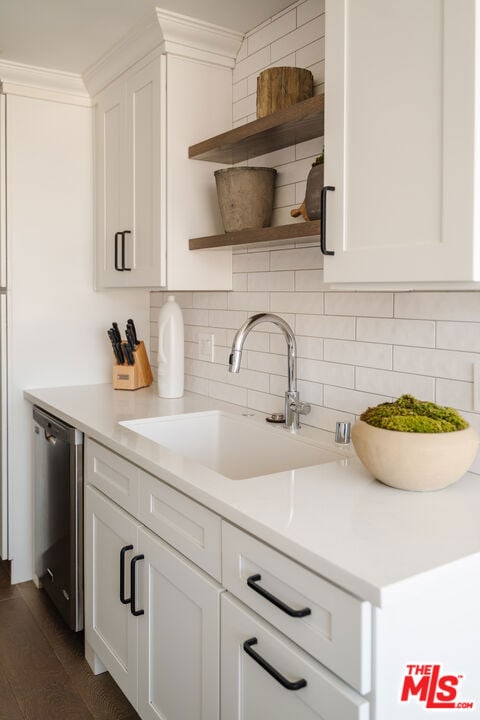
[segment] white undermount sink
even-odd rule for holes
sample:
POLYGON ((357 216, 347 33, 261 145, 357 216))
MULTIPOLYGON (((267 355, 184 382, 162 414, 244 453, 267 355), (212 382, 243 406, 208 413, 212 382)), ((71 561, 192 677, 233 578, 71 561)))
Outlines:
POLYGON ((231 479, 239 480, 338 460, 340 456, 332 450, 320 447, 295 435, 291 435, 281 426, 265 426, 252 418, 240 417, 221 411, 208 411, 167 417, 139 419, 120 422, 119 424, 177 453, 201 464, 231 479))

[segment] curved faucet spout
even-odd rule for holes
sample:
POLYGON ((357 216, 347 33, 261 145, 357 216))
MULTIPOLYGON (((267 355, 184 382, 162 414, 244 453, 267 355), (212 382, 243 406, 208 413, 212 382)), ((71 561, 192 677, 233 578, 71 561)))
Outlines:
POLYGON ((285 426, 294 433, 300 426, 299 415, 310 413, 310 404, 299 402, 299 395, 297 391, 296 358, 297 353, 295 336, 287 322, 277 315, 269 313, 260 313, 249 318, 238 330, 233 340, 232 349, 229 359, 229 372, 238 373, 240 369, 243 348, 246 338, 252 329, 261 323, 270 322, 274 324, 282 330, 287 343, 288 367, 288 386, 285 395, 285 426))
POLYGON ((293 332, 290 326, 284 319, 277 315, 269 313, 259 313, 247 319, 245 323, 238 330, 234 338, 232 346, 232 351, 229 358, 229 372, 238 373, 240 369, 243 346, 247 336, 254 327, 261 323, 270 322, 279 327, 282 331, 285 337, 287 343, 288 361, 288 392, 296 392, 296 340, 293 332))

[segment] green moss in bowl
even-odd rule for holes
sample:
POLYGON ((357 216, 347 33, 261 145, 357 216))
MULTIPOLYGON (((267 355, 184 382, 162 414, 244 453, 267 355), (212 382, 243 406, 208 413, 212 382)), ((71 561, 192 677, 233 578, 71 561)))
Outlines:
POLYGON ((360 419, 370 425, 375 427, 399 432, 422 433, 441 433, 462 430, 470 426, 454 409, 437 405, 435 403, 418 400, 411 395, 405 394, 392 403, 385 403, 368 409, 361 415, 360 419))

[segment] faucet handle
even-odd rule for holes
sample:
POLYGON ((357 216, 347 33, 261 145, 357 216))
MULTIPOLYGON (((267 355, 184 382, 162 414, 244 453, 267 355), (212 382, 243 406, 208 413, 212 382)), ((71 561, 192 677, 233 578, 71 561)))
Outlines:
POLYGON ((291 410, 300 415, 308 415, 311 411, 311 404, 307 402, 303 402, 298 400, 293 399, 290 403, 291 410))

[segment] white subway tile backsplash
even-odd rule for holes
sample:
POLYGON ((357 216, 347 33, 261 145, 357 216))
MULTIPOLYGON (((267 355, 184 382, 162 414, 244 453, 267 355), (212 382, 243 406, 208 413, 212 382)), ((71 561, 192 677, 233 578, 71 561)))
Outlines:
POLYGON ((277 412, 283 412, 283 405, 281 400, 277 396, 252 390, 248 390, 248 407, 253 410, 266 414, 271 414, 277 412))
POLYGON ((357 339, 365 341, 396 344, 425 347, 433 347, 435 343, 435 324, 433 321, 392 319, 372 318, 366 318, 360 317, 357 321, 357 339))
POLYGON ((296 11, 293 9, 274 20, 248 36, 248 53, 251 54, 279 39, 296 28, 296 11))
MULTIPOLYGON (((256 311, 273 311, 283 316, 297 334, 298 386, 302 399, 312 403, 312 412, 302 422, 334 433, 336 420, 352 421, 368 406, 391 400, 406 392, 460 409, 465 418, 480 431, 480 413, 473 411, 472 365, 480 360, 480 292, 367 292, 333 291, 323 280, 323 258, 317 242, 305 240, 280 246, 264 245, 233 249, 233 292, 183 292, 174 294, 183 310, 185 325, 185 389, 264 412, 282 411, 287 381, 287 346, 282 332, 273 324, 261 325, 247 336, 239 374, 228 373, 228 359, 234 335, 245 319, 256 311), (215 362, 209 363, 198 359, 198 333, 214 335, 215 362)), ((314 76, 314 94, 324 93, 324 0, 299 0, 248 33, 241 46, 233 76, 233 125, 238 126, 256 118, 257 75, 265 68, 283 65, 309 68, 314 76)), ((247 161, 251 164, 278 168, 273 223, 304 222, 290 218, 290 209, 299 207, 304 198, 307 176, 313 161, 323 148, 324 138, 317 138, 247 161)), ((158 309, 166 300, 167 292, 151 292, 150 359, 156 377, 158 329, 157 322, 158 309)), ((471 469, 480 473, 480 457, 471 469)))
POLYGON ((271 251, 270 269, 274 271, 277 270, 299 270, 323 268, 323 256, 319 247, 315 246, 310 248, 305 248, 290 250, 275 250, 271 251))
POLYGON ((209 392, 209 383, 208 379, 202 378, 197 376, 193 376, 185 374, 184 382, 185 390, 203 395, 208 396, 209 392))
POLYGON ((297 369, 298 377, 301 379, 324 384, 337 385, 343 387, 354 388, 354 381, 355 369, 353 366, 338 364, 315 360, 299 358, 297 369))
POLYGON ((298 144, 294 146, 295 150, 295 159, 300 160, 298 159, 308 158, 312 159, 312 164, 316 157, 320 155, 323 149, 324 143, 324 137, 318 137, 298 144))
POLYGON ((475 321, 480 320, 480 292, 410 292, 408 293, 396 293, 395 298, 395 317, 414 319, 419 318, 436 320, 475 321))
POLYGON ((323 269, 316 269, 314 270, 301 270, 295 271, 295 291, 316 291, 324 289, 323 280, 323 269))
POLYGON ((324 405, 330 408, 354 413, 358 415, 362 414, 367 408, 382 403, 391 401, 391 397, 342 388, 325 385, 324 390, 324 405))
POLYGON ((247 318, 247 314, 246 312, 230 310, 225 311, 221 310, 210 310, 208 313, 208 325, 212 327, 231 328, 237 329, 244 323, 247 318))
POLYGON ((240 99, 233 104, 233 121, 238 120, 256 111, 256 99, 255 95, 247 95, 241 99, 240 99))
POLYGON ((231 310, 242 310, 258 312, 267 312, 269 309, 270 300, 268 292, 229 292, 228 307, 231 310))
POLYGON ((213 398, 227 402, 243 406, 247 406, 247 389, 229 384, 213 381, 209 381, 208 386, 208 395, 213 398))
POLYGON ((287 377, 287 356, 286 351, 283 356, 270 353, 266 353, 253 351, 249 351, 248 356, 248 369, 260 371, 264 373, 268 373, 280 375, 287 377))
POLYGON ((355 335, 355 319, 347 317, 321 316, 307 315, 297 315, 297 334, 316 337, 340 339, 353 339, 355 335))
POLYGON ((334 433, 336 426, 336 422, 350 422, 352 425, 355 421, 355 415, 346 411, 317 406, 312 404, 312 408, 310 414, 302 418, 303 424, 315 427, 334 433))
POLYGON ((395 398, 406 393, 412 394, 420 399, 428 401, 434 401, 435 393, 435 379, 411 374, 389 371, 383 371, 375 369, 361 367, 357 367, 356 372, 355 389, 370 393, 379 394, 395 398))
POLYGON ((383 369, 392 369, 392 346, 388 345, 372 343, 367 343, 355 341, 326 339, 324 342, 324 359, 333 362, 341 362, 354 365, 383 369))
POLYGON ((393 365, 394 370, 456 380, 473 381, 473 364, 480 362, 480 354, 435 349, 395 347, 393 365))
POLYGON ((473 383, 442 379, 436 379, 436 395, 435 400, 438 404, 443 405, 461 410, 473 411, 473 383))
POLYGON ((237 63, 233 71, 233 82, 236 83, 253 74, 257 74, 264 69, 270 64, 270 47, 265 47, 252 55, 248 55, 243 59, 237 63))
POLYGON ((306 45, 311 43, 325 35, 325 15, 320 15, 296 30, 287 34, 283 37, 275 41, 271 45, 271 61, 274 62, 288 53, 295 52, 306 45))
POLYGON ((275 313, 284 312, 288 312, 308 314, 323 314, 323 307, 324 305, 322 293, 294 292, 273 292, 271 295, 271 304, 270 302, 271 311, 275 313))
POLYGON ((310 66, 316 64, 319 58, 325 56, 325 38, 322 37, 296 51, 296 60, 299 67, 310 69, 310 66))
POLYGON ((269 377, 268 373, 242 368, 239 373, 227 373, 228 377, 226 381, 231 384, 251 390, 256 390, 262 392, 269 392, 269 377))
POLYGON ((228 296, 226 292, 195 292, 193 295, 193 307, 203 309, 227 309, 228 296))
POLYGON ((369 292, 331 292, 326 294, 325 299, 325 313, 335 315, 367 316, 368 317, 393 317, 393 293, 369 292))
POLYGON ((325 0, 307 0, 297 7, 297 25, 300 26, 312 20, 319 15, 325 13, 325 0))
POLYGON ((278 272, 257 272, 248 274, 248 291, 252 292, 264 290, 269 291, 294 291, 294 273, 286 271, 284 272, 280 271, 278 272))
MULTIPOLYGON (((269 352, 270 344, 270 334, 267 332, 260 332, 253 330, 248 335, 245 341, 245 345, 244 346, 245 350, 253 350, 261 352, 269 352)), ((236 331, 237 330, 229 330, 227 336, 227 347, 231 348, 236 331)), ((266 325, 261 327, 267 327, 266 325)))
POLYGON ((275 192, 274 199, 274 207, 276 208, 294 205, 296 201, 295 192, 296 194, 296 189, 295 185, 288 185, 286 186, 282 186, 277 188, 275 192))
POLYGON ((277 177, 276 182, 277 186, 285 185, 302 181, 306 181, 309 172, 313 162, 312 158, 305 158, 289 162, 289 163, 277 166, 277 177))
POLYGON ((248 287, 248 273, 234 273, 232 279, 232 290, 242 292, 247 291, 248 287))
POLYGON ((240 272, 250 272, 265 271, 269 270, 270 260, 270 256, 269 252, 246 253, 233 254, 233 273, 240 272))
POLYGON ((436 346, 439 348, 465 351, 469 352, 480 353, 480 322, 446 322, 438 321, 437 328, 436 346))

